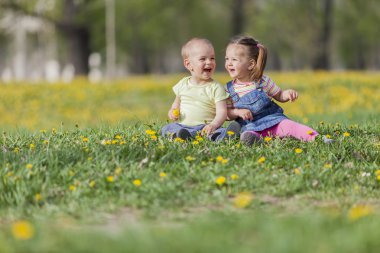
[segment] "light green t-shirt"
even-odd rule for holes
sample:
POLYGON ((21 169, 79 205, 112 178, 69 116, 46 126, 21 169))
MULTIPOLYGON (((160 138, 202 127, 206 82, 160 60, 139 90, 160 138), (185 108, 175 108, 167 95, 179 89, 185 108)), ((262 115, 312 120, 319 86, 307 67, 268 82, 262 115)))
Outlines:
POLYGON ((215 81, 203 85, 197 84, 192 84, 190 81, 190 75, 180 80, 173 88, 175 94, 180 97, 180 123, 185 125, 192 126, 202 124, 209 123, 215 118, 216 114, 216 103, 223 100, 227 99, 229 95, 226 92, 223 86, 219 83, 215 81))

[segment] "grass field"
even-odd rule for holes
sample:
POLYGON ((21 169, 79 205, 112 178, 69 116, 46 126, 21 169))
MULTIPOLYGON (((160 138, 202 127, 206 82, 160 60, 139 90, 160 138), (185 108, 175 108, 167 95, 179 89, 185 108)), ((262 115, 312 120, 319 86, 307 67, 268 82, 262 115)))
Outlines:
MULTIPOLYGON (((305 143, 290 139, 267 139, 261 144, 246 148, 236 140, 218 144, 201 139, 189 142, 169 141, 159 136, 160 127, 165 124, 167 111, 174 97, 170 88, 181 76, 156 76, 134 77, 113 83, 92 85, 80 79, 71 84, 24 84, 0 85, 1 146, 0 175, 0 252, 254 252, 377 252, 380 245, 380 95, 380 73, 325 73, 300 72, 296 73, 272 73, 271 77, 283 88, 296 88, 300 93, 300 99, 295 103, 283 104, 285 111, 289 117, 312 126, 323 135, 330 135, 335 143, 325 145, 319 136, 315 142, 305 143)), ((227 76, 218 74, 217 79, 223 82, 228 80, 227 76)))

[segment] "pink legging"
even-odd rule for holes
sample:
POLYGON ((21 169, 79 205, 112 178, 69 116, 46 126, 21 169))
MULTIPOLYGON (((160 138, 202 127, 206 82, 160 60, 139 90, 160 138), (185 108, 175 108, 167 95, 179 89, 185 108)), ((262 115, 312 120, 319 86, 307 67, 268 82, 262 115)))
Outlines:
POLYGON ((282 137, 293 137, 300 140, 305 141, 313 141, 318 134, 315 130, 307 126, 288 119, 286 119, 275 125, 262 131, 249 131, 260 137, 264 137, 268 136, 284 138, 282 137))

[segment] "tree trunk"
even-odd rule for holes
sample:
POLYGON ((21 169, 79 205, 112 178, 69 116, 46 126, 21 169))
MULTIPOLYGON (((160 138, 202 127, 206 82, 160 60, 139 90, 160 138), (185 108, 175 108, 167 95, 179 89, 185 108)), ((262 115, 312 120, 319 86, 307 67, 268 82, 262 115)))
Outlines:
POLYGON ((245 0, 233 0, 232 13, 232 36, 237 35, 243 34, 245 21, 244 4, 245 0))
POLYGON ((322 28, 316 47, 317 48, 316 52, 316 56, 313 63, 313 69, 321 69, 326 70, 330 68, 330 53, 329 46, 331 38, 332 21, 333 11, 333 0, 324 0, 323 5, 323 23, 322 28))

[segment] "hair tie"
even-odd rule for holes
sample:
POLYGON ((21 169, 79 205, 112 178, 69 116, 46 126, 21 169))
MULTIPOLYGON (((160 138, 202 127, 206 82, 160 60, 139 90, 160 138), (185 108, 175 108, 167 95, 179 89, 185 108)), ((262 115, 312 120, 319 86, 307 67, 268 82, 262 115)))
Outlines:
POLYGON ((259 48, 263 45, 260 44, 258 43, 255 45, 259 48))

